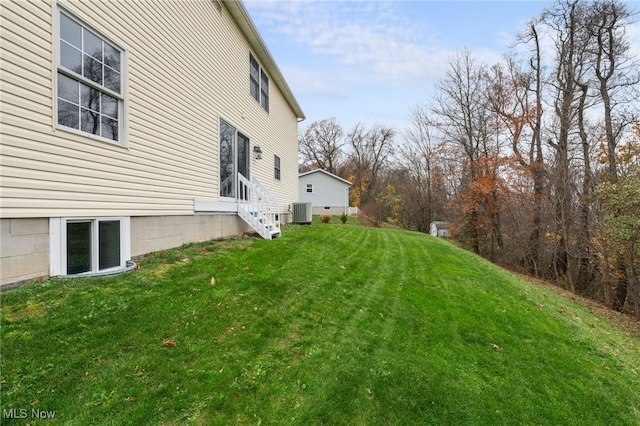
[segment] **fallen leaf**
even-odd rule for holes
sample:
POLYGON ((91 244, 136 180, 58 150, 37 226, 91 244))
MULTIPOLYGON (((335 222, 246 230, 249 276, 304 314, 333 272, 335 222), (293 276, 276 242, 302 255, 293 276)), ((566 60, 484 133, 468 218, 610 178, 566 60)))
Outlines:
POLYGON ((218 269, 224 269, 224 265, 222 264, 218 264, 218 269))
POLYGON ((250 268, 251 267, 247 266, 242 269, 246 270, 249 270, 250 268))
POLYGON ((129 401, 130 402, 135 400, 135 397, 131 396, 130 396, 126 398, 125 397, 125 401, 129 401))
POLYGON ((214 277, 213 276, 210 280, 210 285, 212 285, 212 286, 216 284, 216 281, 214 277))
POLYGON ((495 350, 499 350, 501 348, 496 344, 492 344, 492 346, 495 350))
POLYGON ((166 339, 163 343, 162 346, 167 347, 176 347, 177 345, 178 344, 174 341, 170 339, 166 339))
POLYGON ((345 268, 346 270, 345 266, 341 265, 340 268, 344 270, 345 268))
POLYGON ((372 391, 368 388, 365 389, 365 390, 368 395, 372 395, 372 391))
POLYGON ((559 307, 558 310, 559 313, 564 313, 564 309, 563 307, 559 307))
POLYGON ((256 275, 252 272, 249 272, 248 275, 252 276, 256 275))

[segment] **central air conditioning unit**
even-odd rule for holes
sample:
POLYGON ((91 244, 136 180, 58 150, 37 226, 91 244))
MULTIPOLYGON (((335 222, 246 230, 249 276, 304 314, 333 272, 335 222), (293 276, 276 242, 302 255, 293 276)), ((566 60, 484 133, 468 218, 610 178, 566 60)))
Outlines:
POLYGON ((312 208, 311 203, 292 203, 292 222, 299 224, 311 224, 312 220, 312 208))

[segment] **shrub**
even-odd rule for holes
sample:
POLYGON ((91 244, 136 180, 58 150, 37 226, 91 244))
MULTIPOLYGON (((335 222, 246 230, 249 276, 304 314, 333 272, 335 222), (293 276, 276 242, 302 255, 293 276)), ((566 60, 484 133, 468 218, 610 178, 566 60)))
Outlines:
POLYGON ((319 218, 322 223, 329 223, 331 219, 331 215, 327 214, 321 214, 319 218))
POLYGON ((347 221, 347 215, 344 213, 343 213, 340 218, 341 221, 344 225, 347 221))

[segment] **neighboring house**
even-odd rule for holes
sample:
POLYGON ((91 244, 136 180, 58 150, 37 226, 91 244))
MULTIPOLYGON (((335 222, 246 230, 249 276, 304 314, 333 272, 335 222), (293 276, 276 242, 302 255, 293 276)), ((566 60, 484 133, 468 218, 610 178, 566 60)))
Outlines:
POLYGON ((278 221, 289 221, 287 207, 298 200, 298 122, 305 116, 241 2, 210 0, 170 1, 24 1, 1 1, 1 127, 0 186, 1 248, 0 285, 13 284, 42 277, 117 272, 127 268, 132 258, 188 243, 235 235, 250 230, 249 222, 266 238, 279 235, 278 221))
POLYGON ((435 221, 430 223, 430 234, 437 237, 444 238, 450 238, 450 232, 448 228, 448 222, 440 221, 435 221))
POLYGON ((299 175, 299 202, 310 202, 312 206, 312 215, 325 214, 340 215, 348 212, 349 192, 349 188, 352 183, 335 175, 320 169, 316 169, 299 175))

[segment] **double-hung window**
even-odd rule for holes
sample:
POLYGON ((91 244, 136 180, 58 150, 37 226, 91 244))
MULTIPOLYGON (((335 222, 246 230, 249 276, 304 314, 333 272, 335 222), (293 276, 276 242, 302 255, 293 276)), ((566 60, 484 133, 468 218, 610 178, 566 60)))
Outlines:
POLYGON ((261 78, 261 82, 260 86, 261 94, 260 104, 265 110, 265 111, 269 112, 269 80, 266 74, 263 69, 260 70, 261 78))
POLYGON ((59 10, 57 69, 57 113, 56 122, 58 127, 105 140, 124 144, 124 112, 123 67, 124 57, 123 50, 64 11, 59 10))
POLYGON ((250 53, 250 94, 256 101, 260 102, 260 68, 258 63, 254 56, 250 53))
POLYGON ((279 156, 275 155, 274 156, 274 178, 278 180, 281 180, 281 160, 279 156))
POLYGON ((265 71, 261 69, 259 64, 255 57, 250 52, 250 95, 262 106, 265 111, 269 112, 269 79, 265 71))

